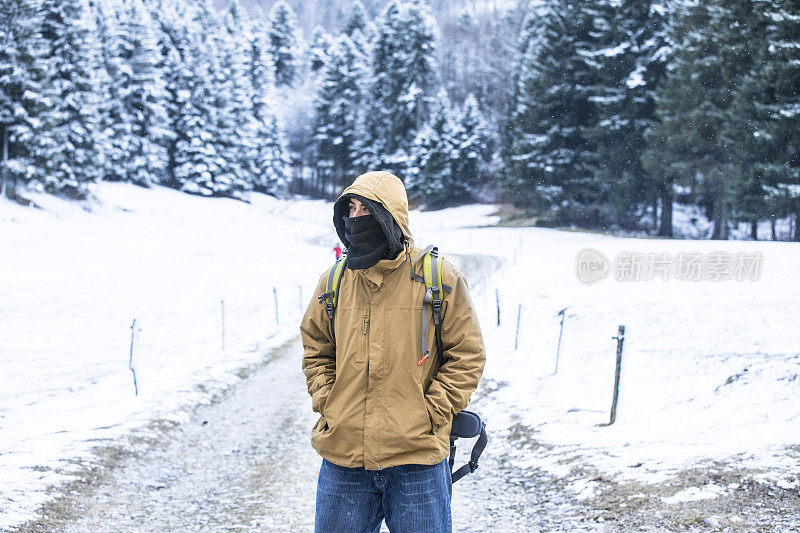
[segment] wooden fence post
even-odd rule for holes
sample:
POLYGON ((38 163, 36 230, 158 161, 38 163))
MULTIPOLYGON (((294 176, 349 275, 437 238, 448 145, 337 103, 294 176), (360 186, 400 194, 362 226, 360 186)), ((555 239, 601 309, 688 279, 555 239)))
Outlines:
POLYGON ((560 328, 557 346, 557 350, 553 375, 557 374, 559 366, 560 350, 563 333, 563 329, 565 320, 565 313, 569 306, 568 306, 558 311, 557 315, 561 317, 560 320, 560 328))
POLYGON ((279 325, 278 302, 277 290, 275 286, 273 286, 274 303, 275 307, 275 317, 276 325, 279 325))
POLYGON ((496 287, 495 294, 496 292, 496 297, 497 317, 497 326, 499 327, 501 322, 500 317, 500 308, 499 295, 499 291, 496 287))
POLYGON ((615 421, 617 409, 621 366, 622 352, 625 330, 625 325, 618 325, 618 335, 611 338, 617 340, 616 357, 615 377, 612 403, 610 417, 610 421, 606 424, 600 424, 600 426, 611 426, 615 421))
POLYGON ((133 375, 133 379, 135 391, 135 395, 138 396, 138 387, 135 370, 133 366, 133 362, 134 344, 136 329, 136 319, 134 318, 130 327, 131 329, 131 340, 130 347, 129 364, 129 368, 133 375))

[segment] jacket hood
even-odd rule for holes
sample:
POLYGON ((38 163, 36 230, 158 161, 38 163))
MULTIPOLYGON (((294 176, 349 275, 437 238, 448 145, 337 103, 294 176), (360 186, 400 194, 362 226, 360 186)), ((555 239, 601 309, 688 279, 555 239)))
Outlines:
MULTIPOLYGON (((335 203, 333 220, 337 233, 344 244, 350 246, 345 236, 343 216, 347 215, 348 201, 351 196, 377 202, 385 209, 385 213, 379 209, 369 210, 381 224, 390 241, 393 233, 391 221, 385 219, 387 213, 396 222, 402 233, 402 240, 409 240, 409 246, 413 246, 413 238, 409 229, 408 202, 404 184, 397 176, 385 171, 372 171, 358 176, 352 184, 345 189, 335 203)), ((365 206, 370 207, 368 201, 365 206)))

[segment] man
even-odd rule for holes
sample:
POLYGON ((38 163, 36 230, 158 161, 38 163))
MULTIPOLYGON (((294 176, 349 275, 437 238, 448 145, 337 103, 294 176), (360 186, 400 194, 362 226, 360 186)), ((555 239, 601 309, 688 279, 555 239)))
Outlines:
POLYGON ((316 297, 325 292, 329 271, 322 275, 300 325, 304 350, 302 366, 314 410, 321 415, 311 432, 311 444, 323 458, 317 485, 315 532, 377 532, 384 517, 390 531, 419 533, 451 531, 451 476, 448 463, 450 430, 453 415, 465 408, 483 372, 485 357, 483 338, 464 276, 446 260, 442 261, 442 354, 437 353, 432 313, 424 318, 428 322, 424 353, 422 346, 422 307, 425 285, 410 274, 422 275, 421 249, 414 246, 408 223, 408 201, 402 180, 388 172, 367 172, 345 189, 334 205, 334 225, 347 250, 332 327, 324 306, 316 297))

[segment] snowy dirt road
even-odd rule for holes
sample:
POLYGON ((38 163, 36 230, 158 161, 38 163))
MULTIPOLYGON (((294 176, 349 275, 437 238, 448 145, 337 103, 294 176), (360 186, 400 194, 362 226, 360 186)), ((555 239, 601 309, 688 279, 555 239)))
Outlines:
MULTIPOLYGON (((310 446, 309 433, 316 416, 310 409, 299 359, 300 345, 298 339, 276 351, 272 360, 211 405, 197 407, 190 421, 165 432, 162 442, 150 443, 149 450, 131 455, 117 467, 59 505, 50 517, 24 529, 73 532, 98 531, 309 531, 313 529, 315 486, 321 459, 310 446)), ((455 531, 516 531, 580 529, 578 509, 571 506, 547 478, 524 473, 494 454, 489 446, 478 471, 454 485, 453 514, 455 531)), ((459 464, 464 460, 471 441, 459 450, 459 464)))

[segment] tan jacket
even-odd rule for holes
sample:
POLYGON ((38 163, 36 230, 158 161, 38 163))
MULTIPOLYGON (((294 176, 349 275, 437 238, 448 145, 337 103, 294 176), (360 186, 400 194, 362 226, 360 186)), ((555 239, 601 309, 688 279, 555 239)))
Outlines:
MULTIPOLYGON (((400 179, 387 172, 371 172, 358 177, 342 194, 355 193, 379 202, 391 213, 406 237, 406 250, 391 260, 384 259, 367 269, 353 270, 344 267, 335 315, 335 345, 332 339, 329 317, 316 297, 326 291, 328 270, 322 275, 300 325, 304 352, 302 366, 312 400, 312 409, 321 415, 311 432, 312 446, 321 456, 338 465, 376 470, 403 464, 437 464, 449 456, 449 433, 453 415, 466 407, 483 371, 485 360, 484 342, 465 278, 451 263, 443 261, 443 284, 451 289, 443 293, 442 319, 443 365, 436 354, 433 318, 429 307, 426 346, 432 355, 421 365, 422 305, 425 285, 410 276, 410 263, 419 257, 422 250, 414 246, 408 226, 408 208, 405 190, 400 179)), ((414 271, 422 276, 422 260, 414 264, 414 271)))

